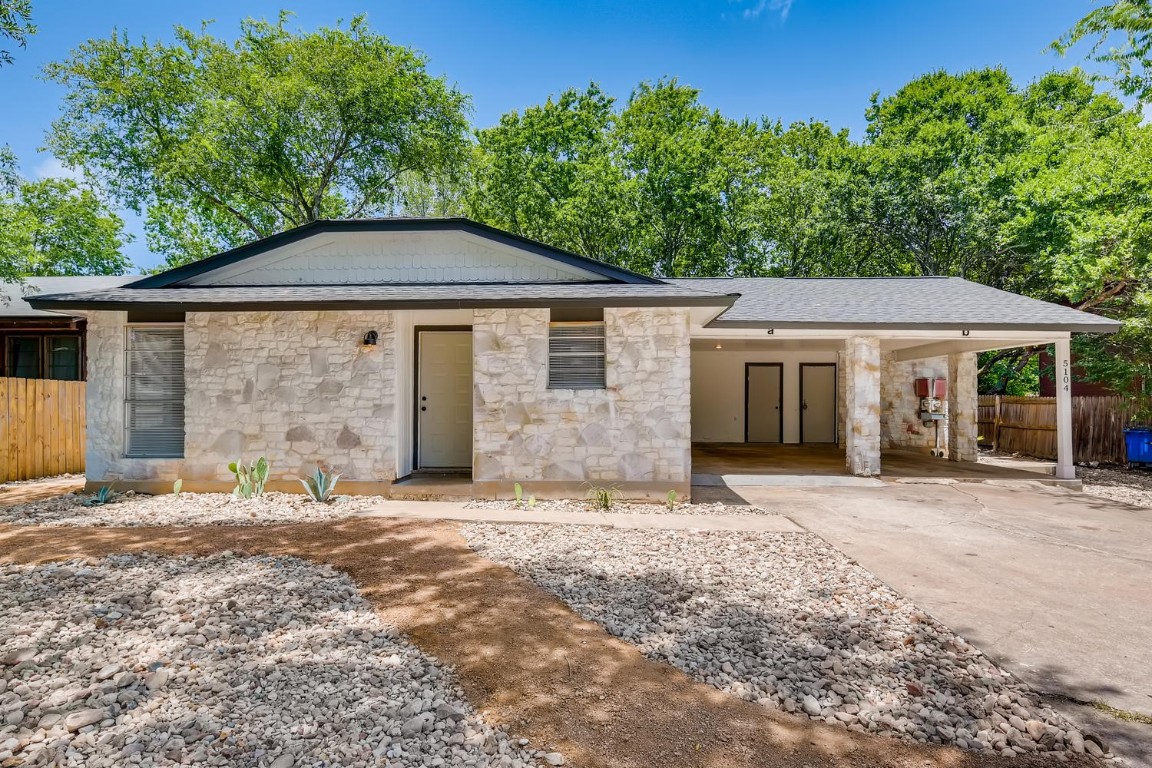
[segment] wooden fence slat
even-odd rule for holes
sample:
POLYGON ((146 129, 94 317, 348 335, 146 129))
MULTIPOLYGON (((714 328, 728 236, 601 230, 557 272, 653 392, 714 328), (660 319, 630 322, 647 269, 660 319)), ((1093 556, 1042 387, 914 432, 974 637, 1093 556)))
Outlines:
MULTIPOLYGON (((981 442, 1003 452, 1017 453, 1050 459, 1056 459, 1056 417, 1055 398, 997 396, 980 396, 978 404, 978 419, 981 442)), ((1117 396, 1078 396, 1072 398, 1073 444, 1075 460, 1079 462, 1124 463, 1126 458, 1123 430, 1134 403, 1128 398, 1117 396)))
POLYGON ((0 378, 0 428, 0 482, 6 482, 13 478, 9 476, 10 470, 10 444, 14 430, 11 423, 11 414, 8 408, 9 380, 5 378, 0 378))
POLYGON ((85 447, 85 382, 0 378, 0 482, 4 482, 72 472, 83 472, 85 447))

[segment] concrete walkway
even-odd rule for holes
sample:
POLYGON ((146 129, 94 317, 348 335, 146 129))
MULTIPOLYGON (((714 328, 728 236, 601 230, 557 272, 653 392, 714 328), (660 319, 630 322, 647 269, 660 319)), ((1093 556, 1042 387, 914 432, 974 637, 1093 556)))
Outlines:
POLYGON ((802 532, 801 528, 785 516, 772 514, 719 515, 663 514, 632 514, 593 512, 561 512, 550 510, 471 508, 460 502, 409 501, 395 500, 383 502, 358 514, 358 517, 500 523, 537 523, 601 526, 628 529, 691 530, 717 530, 763 532, 802 532))

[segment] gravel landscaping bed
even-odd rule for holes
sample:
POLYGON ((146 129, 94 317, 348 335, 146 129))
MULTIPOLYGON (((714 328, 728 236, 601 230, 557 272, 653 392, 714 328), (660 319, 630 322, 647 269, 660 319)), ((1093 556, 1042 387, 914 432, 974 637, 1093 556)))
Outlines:
POLYGON ((240 558, 224 553, 207 558, 126 555, 45 566, 0 566, 0 765, 157 766, 185 764, 263 766, 535 766, 545 758, 490 725, 465 701, 451 671, 417 649, 380 620, 344 574, 294 558, 240 558))
POLYGON ((1104 498, 1144 507, 1152 507, 1152 471, 1137 469, 1077 467, 1078 476, 1082 479, 1085 493, 1104 498))
MULTIPOLYGON (((696 504, 690 503, 678 503, 670 510, 666 504, 631 502, 620 501, 613 504, 609 512, 623 514, 660 515, 665 514, 715 516, 744 515, 766 515, 779 514, 755 506, 726 504, 716 502, 696 504)), ((536 512, 589 513, 598 513, 604 511, 594 508, 590 502, 581 500, 538 500, 532 508, 536 512)), ((513 500, 473 500, 466 505, 470 508, 507 510, 516 509, 528 510, 529 506, 525 500, 518 508, 513 500)))
POLYGON ((508 566, 567 602, 575 611, 636 646, 649 657, 669 663, 697 678, 738 697, 851 729, 1004 754, 1047 753, 1058 759, 1074 753, 1105 754, 1101 743, 1040 702, 1032 691, 965 641, 921 611, 819 537, 809 534, 627 530, 574 526, 468 524, 461 529, 471 546, 485 557, 508 566))
POLYGON ((241 500, 224 493, 183 493, 152 496, 128 492, 115 496, 111 503, 93 507, 85 506, 88 495, 72 494, 44 500, 0 508, 0 523, 52 526, 110 526, 115 527, 217 525, 262 525, 327 521, 348 517, 381 501, 383 497, 341 496, 326 504, 314 502, 302 494, 270 493, 248 500, 241 500))

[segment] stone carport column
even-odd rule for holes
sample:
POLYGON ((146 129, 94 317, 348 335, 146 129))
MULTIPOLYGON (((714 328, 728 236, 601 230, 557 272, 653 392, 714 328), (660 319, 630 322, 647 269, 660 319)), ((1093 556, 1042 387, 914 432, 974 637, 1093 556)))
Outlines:
POLYGON ((952 461, 976 462, 978 458, 978 417, 977 354, 970 352, 948 354, 948 457, 952 461))
POLYGON ((846 374, 846 395, 845 424, 846 467, 851 474, 859 476, 875 476, 880 474, 881 462, 881 427, 880 420, 881 398, 881 358, 880 341, 877 337, 855 336, 845 340, 844 363, 846 374))

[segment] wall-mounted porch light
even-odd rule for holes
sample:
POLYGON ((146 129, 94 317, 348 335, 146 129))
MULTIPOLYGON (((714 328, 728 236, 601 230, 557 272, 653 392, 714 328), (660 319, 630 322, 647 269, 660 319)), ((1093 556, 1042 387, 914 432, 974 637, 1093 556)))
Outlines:
POLYGON ((363 339, 363 346, 373 346, 377 345, 378 339, 378 333, 374 330, 370 330, 365 335, 363 339))

